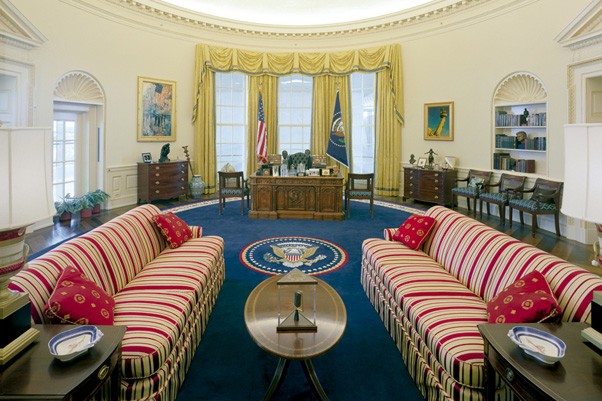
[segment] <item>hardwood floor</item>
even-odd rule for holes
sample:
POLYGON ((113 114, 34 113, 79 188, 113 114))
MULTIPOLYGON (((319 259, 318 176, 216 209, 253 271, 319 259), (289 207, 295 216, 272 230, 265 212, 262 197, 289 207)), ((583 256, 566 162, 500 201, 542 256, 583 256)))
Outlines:
MULTIPOLYGON (((602 269, 590 266, 594 256, 592 246, 579 243, 562 237, 557 237, 554 233, 539 230, 533 238, 530 225, 521 226, 520 223, 514 224, 511 229, 508 224, 502 225, 498 217, 484 214, 482 219, 476 218, 485 224, 524 242, 535 246, 572 263, 583 267, 594 273, 602 275, 602 269)), ((87 219, 73 218, 70 223, 61 223, 57 222, 52 226, 38 230, 26 236, 26 242, 30 247, 32 253, 38 252, 48 247, 94 228, 136 206, 136 205, 108 210, 104 210, 99 214, 87 219)), ((159 207, 171 206, 183 203, 176 201, 159 201, 154 203, 159 207)), ((474 215, 465 209, 460 208, 456 211, 474 218, 474 215)), ((380 198, 388 201, 401 202, 401 198, 380 198)), ((211 199, 215 196, 206 196, 202 199, 211 199)), ((429 206, 421 203, 415 204, 422 206, 429 206)), ((409 200, 407 204, 413 204, 409 200)))

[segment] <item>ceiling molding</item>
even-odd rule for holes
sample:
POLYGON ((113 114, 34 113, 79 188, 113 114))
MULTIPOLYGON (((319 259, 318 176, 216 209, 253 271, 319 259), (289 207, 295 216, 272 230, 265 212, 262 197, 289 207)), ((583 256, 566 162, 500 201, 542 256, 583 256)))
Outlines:
POLYGON ((42 33, 33 26, 8 0, 0 0, 0 42, 15 47, 29 49, 40 46, 47 40, 42 33))
POLYGON ((594 0, 555 38, 557 42, 564 46, 574 50, 602 43, 602 3, 598 0, 594 0))

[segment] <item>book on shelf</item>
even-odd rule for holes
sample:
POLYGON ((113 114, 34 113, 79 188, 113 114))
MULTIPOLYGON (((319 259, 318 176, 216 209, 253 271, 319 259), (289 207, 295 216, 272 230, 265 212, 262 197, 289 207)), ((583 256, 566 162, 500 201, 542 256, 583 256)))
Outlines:
POLYGON ((529 159, 517 159, 516 162, 516 172, 534 173, 535 171, 535 160, 529 159))
POLYGON ((493 165, 494 169, 501 170, 515 170, 516 160, 511 157, 509 153, 493 153, 493 165))
POLYGON ((499 109, 496 113, 496 127, 509 127, 528 126, 541 127, 546 126, 547 120, 547 112, 533 113, 529 114, 526 119, 526 125, 524 122, 524 114, 510 114, 507 112, 499 109), (521 117, 523 117, 523 122, 521 125, 521 117))

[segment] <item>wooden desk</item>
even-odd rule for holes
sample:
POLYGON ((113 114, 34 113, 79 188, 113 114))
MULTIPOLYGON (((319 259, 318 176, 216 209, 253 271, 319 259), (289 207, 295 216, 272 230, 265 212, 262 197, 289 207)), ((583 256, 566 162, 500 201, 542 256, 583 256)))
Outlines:
POLYGON ((485 360, 486 400, 495 400, 495 391, 496 373, 520 400, 577 400, 584 401, 602 400, 602 353, 582 339, 580 331, 589 325, 585 323, 536 324, 520 324, 535 327, 554 335, 564 341, 566 345, 565 356, 554 365, 546 365, 528 356, 515 344, 507 336, 508 331, 519 324, 483 324, 478 326, 485 342, 485 360))
POLYGON ((34 325, 40 332, 39 341, 28 348, 7 365, 0 368, 0 400, 59 400, 80 401, 89 399, 102 388, 106 385, 110 385, 110 400, 120 400, 121 374, 121 341, 127 327, 121 326, 97 326, 103 333, 102 339, 85 354, 70 362, 62 362, 54 358, 50 353, 48 347, 49 340, 58 333, 75 327, 70 325, 34 325))
POLYGON ((270 278, 259 284, 249 295, 245 305, 244 316, 247 330, 257 345, 266 351, 280 358, 278 366, 264 399, 269 401, 282 382, 291 360, 300 360, 305 374, 317 398, 321 400, 328 399, 319 381, 313 366, 311 359, 326 353, 337 344, 345 331, 347 318, 345 305, 337 292, 329 285, 323 281, 318 279, 318 283, 316 295, 317 312, 316 321, 318 328, 317 332, 277 332, 278 295, 277 282, 282 276, 278 275, 270 278))
POLYGON ((188 162, 184 161, 172 161, 174 162, 156 163, 138 163, 138 203, 149 203, 155 200, 163 200, 185 196, 188 192, 188 162))
POLYGON ((342 175, 332 176, 304 176, 300 177, 290 176, 261 176, 253 175, 249 178, 251 201, 251 207, 249 211, 249 218, 265 218, 269 219, 288 218, 323 220, 344 220, 344 214, 342 210, 343 200, 343 179, 342 175))

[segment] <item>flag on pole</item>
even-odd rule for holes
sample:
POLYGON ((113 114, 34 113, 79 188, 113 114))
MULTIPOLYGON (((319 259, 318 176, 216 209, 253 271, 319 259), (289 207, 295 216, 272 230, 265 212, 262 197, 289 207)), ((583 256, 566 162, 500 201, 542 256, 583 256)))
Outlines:
POLYGON ((339 92, 337 91, 333 116, 327 151, 327 155, 328 155, 342 164, 349 167, 348 162, 346 139, 343 123, 339 97, 339 92))
POLYGON ((256 153, 258 157, 258 162, 265 163, 267 162, 267 128, 265 122, 264 110, 263 105, 262 95, 263 94, 259 93, 258 110, 258 127, 257 136, 256 153))

